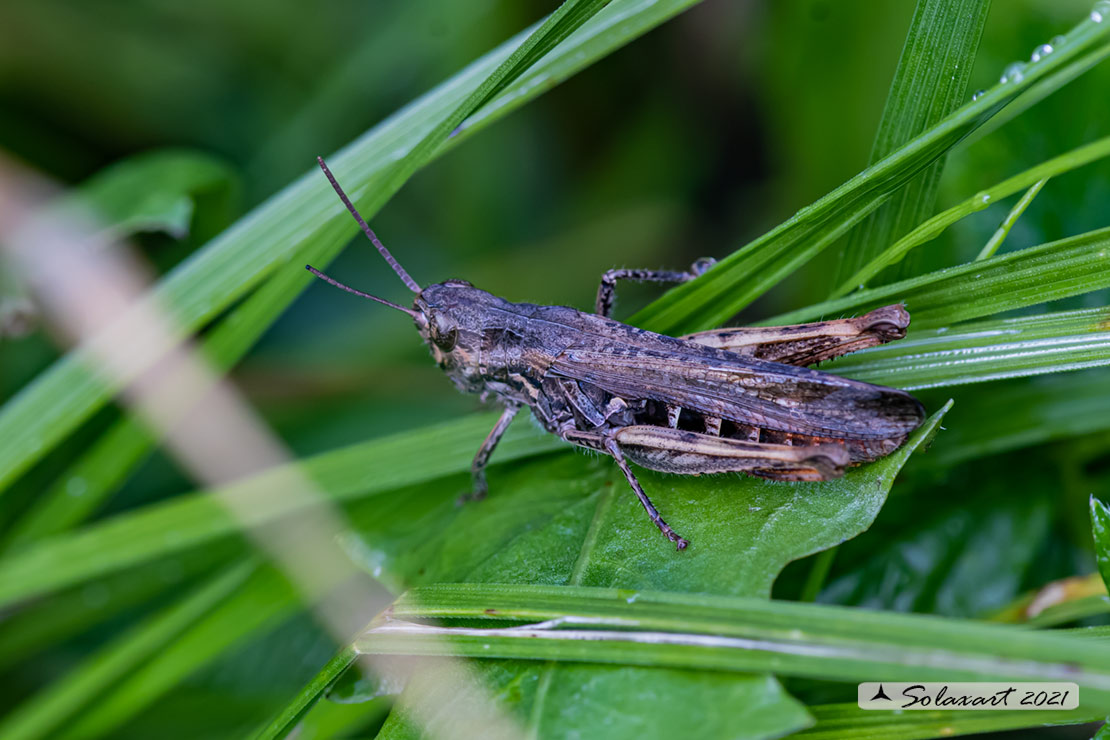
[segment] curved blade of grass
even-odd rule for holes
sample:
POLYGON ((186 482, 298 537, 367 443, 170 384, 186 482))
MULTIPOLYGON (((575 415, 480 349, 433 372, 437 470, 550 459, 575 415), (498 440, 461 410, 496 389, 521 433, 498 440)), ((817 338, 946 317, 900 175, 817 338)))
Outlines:
POLYGON ((994 202, 1027 188, 1032 188, 1039 182, 1074 169, 1110 155, 1110 137, 1106 137, 1053 158, 978 193, 922 223, 877 256, 841 284, 830 296, 830 300, 842 297, 863 286, 882 270, 899 262, 910 252, 938 236, 951 225, 965 217, 984 209, 994 202))
POLYGON ((1110 310, 1099 308, 967 324, 950 331, 946 329, 916 332, 905 339, 846 357, 822 366, 823 370, 879 384, 894 384, 908 390, 962 385, 1023 376, 1070 371, 1110 364, 1110 310))
MULTIPOLYGON (((956 109, 963 102, 990 6, 990 0, 918 0, 880 123, 869 162, 874 164, 956 109)), ((849 276, 897 238, 927 218, 932 212, 945 159, 943 154, 896 192, 888 202, 872 213, 853 230, 837 264, 837 282, 849 276)))
POLYGON ((1101 720, 1101 714, 1076 710, 1052 710, 1031 712, 1023 710, 970 711, 950 710, 917 710, 904 713, 862 710, 855 703, 815 705, 809 708, 817 721, 816 725, 794 736, 806 740, 870 740, 877 737, 886 740, 919 740, 1056 725, 1082 724, 1101 720))
POLYGON ((1094 291, 1110 285, 1110 227, 1061 240, 946 269, 872 289, 783 314, 760 323, 765 325, 798 323, 903 301, 912 315, 914 329, 932 328, 1094 291))
POLYGON ((113 736, 115 731, 197 671, 221 658, 236 647, 276 626, 302 608, 297 596, 280 574, 271 567, 261 565, 236 590, 162 649, 120 679, 105 685, 95 704, 86 707, 54 736, 59 740, 113 736))
POLYGON ((1097 46, 1027 89, 987 123, 969 136, 960 144, 961 148, 969 146, 997 130, 1042 100, 1048 97, 1110 56, 1110 44, 1097 46))
POLYGON ((730 255, 700 278, 675 288, 632 318, 631 322, 664 333, 680 334, 720 325, 832 242, 897 189, 991 117, 1022 92, 1098 46, 1105 45, 1110 34, 1110 25, 1085 19, 1068 33, 1058 52, 1024 68, 1021 78, 998 84, 976 100, 966 104, 921 135, 807 207, 776 228, 730 255))
POLYGON ((388 620, 373 626, 354 640, 357 650, 385 654, 435 654, 447 645, 453 654, 479 657, 669 665, 728 671, 770 670, 780 674, 835 680, 1059 680, 1080 683, 1082 707, 1104 711, 1110 706, 1110 643, 1063 634, 965 620, 758 599, 639 591, 630 599, 630 591, 562 586, 443 584, 411 590, 396 601, 388 620), (447 626, 433 626, 412 620, 446 620, 447 626), (476 621, 506 626, 474 627, 476 621))
POLYGON ((920 461, 923 466, 945 468, 969 460, 1110 429, 1110 395, 1106 391, 1108 381, 1104 371, 1089 371, 1067 376, 1045 376, 1022 382, 1009 382, 993 387, 990 394, 969 393, 960 398, 946 423, 947 431, 920 461))
MULTIPOLYGON (((210 495, 190 494, 139 509, 68 534, 48 538, 0 559, 0 607, 170 553, 176 552, 238 532, 238 526, 210 495)), ((307 474, 335 501, 350 500, 468 470, 475 451, 495 419, 495 415, 477 414, 467 418, 328 452, 301 462, 307 474), (436 456, 426 455, 428 449, 436 449, 436 456)), ((506 461, 557 448, 563 443, 526 425, 516 424, 498 447, 498 462, 506 461)), ((264 485, 240 488, 240 494, 258 495, 258 509, 275 518, 290 512, 278 510, 265 498, 264 485)))
MULTIPOLYGON (((1 541, 5 548, 18 547, 51 534, 67 530, 97 510, 124 481, 155 445, 156 441, 137 419, 125 415, 103 433, 90 448, 78 457, 11 527, 1 541)), ((243 355, 312 277, 306 270, 279 270, 205 336, 202 347, 205 355, 215 368, 226 371, 243 355)), ((310 242, 294 256, 295 264, 324 262, 334 256, 336 242, 327 238, 310 242)))
MULTIPOLYGON (((459 116, 470 94, 470 106, 495 90, 501 93, 489 103, 497 112, 468 121, 467 131, 475 131, 557 84, 568 76, 695 3, 697 0, 666 0, 645 6, 634 0, 615 0, 540 60, 530 76, 520 77, 526 69, 519 65, 478 94, 478 88, 520 44, 525 34, 518 35, 367 133, 329 160, 369 218, 385 200, 385 188, 399 183, 398 157, 414 162, 410 156, 425 137, 445 136, 460 124, 446 122, 459 116), (527 85, 504 86, 514 77, 527 85)), ((330 241, 330 255, 337 254, 356 227, 314 169, 260 206, 171 273, 155 290, 154 297, 168 306, 180 327, 197 329, 282 266, 292 267, 290 259, 311 240, 330 241)), ((0 409, 0 436, 14 441, 0 449, 0 491, 107 401, 110 391, 84 366, 80 351, 71 352, 0 409)), ((450 146, 439 139, 438 148, 422 152, 425 159, 436 156, 450 146)), ((560 37, 572 27, 565 21, 557 30, 560 37)), ((535 56, 540 46, 526 53, 535 56)))
POLYGON ((353 646, 348 645, 339 651, 283 710, 269 723, 256 734, 256 740, 280 740, 289 736, 303 717, 326 692, 331 685, 353 664, 358 654, 353 646))
POLYGON ((217 545, 166 558, 155 558, 129 570, 120 572, 91 584, 58 593, 5 616, 4 627, 0 632, 0 670, 7 671, 17 664, 39 653, 65 644, 83 632, 87 632, 126 613, 141 612, 144 605, 156 603, 172 591, 181 592, 227 564, 243 557, 244 546, 230 539, 223 545, 217 545))
POLYGON ((1014 225, 1046 183, 1048 179, 1042 179, 1037 182, 1026 191, 1010 211, 975 259, 979 261, 994 256, 1005 240, 1014 225))
POLYGON ((254 566, 244 565, 230 570, 209 581, 180 602, 168 608, 99 650, 95 656, 79 668, 26 701, 0 722, 0 733, 3 737, 22 740, 54 736, 60 725, 95 701, 99 695, 113 684, 123 679, 140 664, 171 643, 178 635, 228 597, 246 580, 254 566))

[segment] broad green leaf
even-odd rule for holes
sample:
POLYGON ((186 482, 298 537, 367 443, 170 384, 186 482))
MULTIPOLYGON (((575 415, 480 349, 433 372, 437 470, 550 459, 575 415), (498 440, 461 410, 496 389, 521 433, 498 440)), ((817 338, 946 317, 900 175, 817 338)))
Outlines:
MULTIPOLYGON (((393 573, 399 586, 446 581, 543 583, 618 587, 634 603, 637 589, 768 597, 773 579, 788 562, 837 544, 864 531, 881 508, 893 479, 910 454, 932 434, 942 414, 936 414, 898 452, 878 462, 850 471, 842 480, 794 485, 722 476, 698 479, 636 471, 641 481, 672 526, 693 543, 680 554, 658 534, 610 461, 564 456, 517 466, 491 481, 491 499, 457 511, 451 486, 425 489, 399 498, 363 502, 351 514, 368 528, 349 550, 375 573, 393 573), (397 522, 417 522, 410 531, 398 531, 397 522)), ((758 698, 767 701, 766 677, 714 678, 642 668, 605 668, 493 665, 483 674, 499 696, 512 685, 539 685, 534 695, 518 696, 507 703, 541 735, 613 719, 599 707, 652 718, 644 725, 621 726, 620 732, 663 736, 671 727, 665 717, 704 710, 705 716, 735 715, 758 698), (578 710, 559 699, 572 692, 581 697, 578 710)), ((806 724, 784 696, 779 697, 781 716, 793 718, 777 731, 806 724)), ((403 723, 386 723, 386 737, 404 736, 403 723)), ((776 727, 753 728, 752 738, 768 736, 776 727)))
MULTIPOLYGON (((203 199, 206 207, 204 222, 212 228, 225 226, 231 213, 231 202, 237 189, 236 178, 226 164, 205 153, 185 150, 160 150, 130 157, 110 166, 81 184, 55 206, 63 213, 68 209, 76 209, 93 217, 109 237, 122 238, 140 232, 161 231, 179 239, 189 234, 198 200, 203 199)), ((0 337, 19 336, 31 330, 38 321, 38 314, 22 281, 0 258, 0 337)))
POLYGON ((857 289, 862 287, 883 269, 897 263, 913 250, 937 237, 951 225, 972 214, 987 208, 993 203, 1027 188, 1035 188, 1046 179, 1065 173, 1110 155, 1110 137, 1106 137, 1053 158, 977 193, 954 206, 919 224, 896 242, 884 250, 842 283, 831 295, 831 299, 840 298, 857 289))
MULTIPOLYGON (((963 102, 990 6, 990 0, 918 0, 875 140, 870 162, 874 164, 949 114, 963 102)), ((886 246, 931 215, 945 158, 943 154, 890 197, 889 201, 871 214, 854 229, 838 260, 838 281, 848 277, 886 246)))
POLYGON ((973 711, 945 710, 918 710, 896 713, 860 709, 857 704, 829 704, 809 707, 817 721, 815 726, 799 733, 795 737, 806 740, 870 740, 877 737, 886 740, 920 740, 1039 727, 1087 723, 1101 720, 1099 714, 1075 710, 1053 710, 1033 712, 1022 710, 973 711))
POLYGON ((0 735, 6 738, 26 739, 56 736, 63 723, 68 724, 76 713, 86 709, 113 684, 122 680, 144 661, 173 643, 176 637, 229 596, 243 583, 253 568, 251 564, 230 570, 211 580, 179 602, 169 607, 100 650, 78 670, 55 682, 21 705, 0 723, 0 735))
POLYGON ((904 339, 823 365, 822 370, 880 384, 892 384, 908 390, 953 386, 1031 375, 1077 370, 1110 364, 1110 325, 1107 310, 1100 308, 963 324, 950 331, 946 328, 916 332, 904 339))
POLYGON ((889 197, 892 193, 986 121, 1020 93, 1094 49, 1106 45, 1110 34, 1110 26, 1086 19, 1065 35, 1059 51, 1023 67, 1020 73, 991 88, 974 101, 969 102, 931 128, 798 213, 784 223, 735 252, 697 280, 681 285, 632 318, 632 323, 667 333, 683 333, 719 326, 834 241, 889 197))
POLYGON ((359 651, 390 655, 460 655, 546 661, 684 666, 725 671, 772 670, 779 674, 848 682, 871 680, 1003 680, 1070 681, 1080 685, 1080 705, 1087 711, 1105 711, 1110 704, 1110 642, 1072 634, 925 615, 900 614, 814 604, 712 595, 565 586, 497 584, 441 584, 412 590, 395 602, 389 619, 372 625, 354 641, 359 651))
POLYGON ((1103 579, 1104 584, 1110 584, 1110 508, 1104 503, 1092 495, 1090 499, 1090 505, 1092 529, 1095 545, 1095 553, 1099 571, 1103 579))
MULTIPOLYGON (((200 327, 280 269, 300 270, 301 264, 291 262, 313 242, 324 242, 324 264, 337 254, 357 228, 315 168, 248 214, 167 276, 154 291, 154 299, 168 307, 174 320, 187 331, 200 327)), ((329 160, 367 219, 372 217, 388 195, 385 188, 399 186, 398 160, 413 165, 410 155, 425 138, 444 132, 446 121, 498 68, 523 41, 523 34, 511 39, 361 137, 329 160)), ((0 436, 14 441, 0 449, 0 491, 106 402, 112 390, 90 372, 79 349, 70 353, 0 408, 0 436)), ((475 132, 608 53, 692 5, 697 0, 665 0, 643 8, 634 0, 615 0, 530 69, 515 67, 512 71, 519 79, 487 104, 495 111, 472 119, 466 123, 466 133, 475 132)), ((284 302, 271 301, 268 325, 297 294, 288 293, 284 302)), ((426 156, 437 156, 452 145, 442 143, 426 156)), ((499 88, 499 83, 489 86, 482 95, 499 88)), ((248 336, 247 346, 258 337, 248 336)), ((302 286, 311 278, 305 273, 302 286)))
POLYGON ((863 290, 846 297, 821 303, 769 319, 762 324, 788 324, 813 320, 822 316, 835 316, 899 302, 904 303, 912 315, 912 326, 916 329, 943 327, 954 323, 1094 291, 1110 285, 1110 227, 991 258, 941 270, 876 288, 863 290))
MULTIPOLYGON (((103 226, 112 237, 121 238, 140 232, 161 231, 181 240, 188 234, 195 212, 198 198, 207 197, 228 200, 237 188, 235 177, 226 164, 202 152, 168 149, 133 156, 111 165, 84 182, 61 204, 62 208, 76 207, 90 210, 97 223, 103 226)), ((230 210, 226 204, 211 203, 223 211, 223 217, 211 220, 218 223, 230 210)))

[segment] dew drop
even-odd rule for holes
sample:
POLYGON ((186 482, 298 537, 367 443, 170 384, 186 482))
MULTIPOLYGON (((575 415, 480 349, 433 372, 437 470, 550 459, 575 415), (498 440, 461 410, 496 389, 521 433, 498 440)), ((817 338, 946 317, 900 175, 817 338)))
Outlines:
POLYGON ((981 204, 985 205, 991 203, 991 195, 985 192, 981 192, 975 196, 975 199, 981 204))
POLYGON ((1106 15, 1106 9, 1102 2, 1096 4, 1089 17, 1092 22, 1097 23, 1101 23, 1104 19, 1106 15))
POLYGON ((1066 37, 1062 35, 1056 35, 1049 42, 1054 48, 1058 48, 1064 44, 1066 40, 1066 37))
POLYGON ((1031 62, 1035 63, 1040 61, 1045 57, 1046 57, 1054 51, 1053 46, 1049 44, 1042 44, 1032 51, 1031 62))
POLYGON ((1018 62, 1014 62, 1006 67, 1000 79, 1000 83, 1004 84, 1012 82, 1022 82, 1024 74, 1024 65, 1018 62))
POLYGON ((88 487, 86 481, 81 477, 76 476, 69 479, 66 483, 65 489, 68 495, 72 497, 79 497, 86 493, 88 487))
POLYGON ((972 96, 972 101, 976 101, 984 95, 986 94, 986 91, 982 89, 978 89, 972 96))
POLYGON ((625 599, 626 603, 631 604, 635 603, 638 599, 640 594, 638 593, 633 593, 625 599))

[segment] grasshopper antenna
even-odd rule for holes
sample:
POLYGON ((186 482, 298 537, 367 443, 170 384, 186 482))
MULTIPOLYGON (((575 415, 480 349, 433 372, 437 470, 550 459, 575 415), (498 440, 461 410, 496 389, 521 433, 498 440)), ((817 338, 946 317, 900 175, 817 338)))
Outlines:
MULTIPOLYGON (((374 245, 382 256, 411 291, 418 294, 421 292, 421 288, 400 265, 381 242, 357 211, 331 172, 322 158, 318 156, 317 161, 330 183, 348 210, 352 214, 364 233, 374 245)), ((349 290, 346 286, 330 281, 339 287, 349 290)))
POLYGON ((403 312, 411 316, 415 319, 420 315, 417 311, 404 307, 381 298, 358 290, 339 282, 313 267, 307 264, 305 268, 319 278, 345 291, 361 297, 367 298, 403 312))

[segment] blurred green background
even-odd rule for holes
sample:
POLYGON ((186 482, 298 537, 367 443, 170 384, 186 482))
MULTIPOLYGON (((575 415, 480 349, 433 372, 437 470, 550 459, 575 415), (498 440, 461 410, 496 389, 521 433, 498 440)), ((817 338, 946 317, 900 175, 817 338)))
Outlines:
MULTIPOLYGON (((466 142, 413 179, 371 224, 402 263, 422 284, 460 276, 509 299, 590 307, 600 274, 612 266, 680 268, 701 256, 724 256, 864 168, 914 5, 911 0, 777 0, 770 2, 707 0, 466 142)), ((556 4, 481 0, 199 2, 38 0, 6 3, 0 14, 0 147, 65 184, 76 185, 123 157, 165 147, 199 149, 225 162, 234 180, 201 201, 187 237, 147 234, 136 239, 149 261, 163 273, 222 228, 369 127, 553 8, 556 4)), ((407 320, 317 283, 300 298, 232 375, 291 448, 301 455, 467 413, 478 401, 457 394, 431 362, 407 320)), ((1104 64, 1021 117, 949 157, 938 203, 943 208, 990 184, 1105 133, 1110 67, 1104 64)), ((193 716, 211 691, 237 698, 246 714, 293 690, 329 656, 331 644, 300 621, 222 661, 158 704, 127 731, 136 738, 176 715, 217 729, 235 725, 242 717, 193 716)), ((943 594, 853 595, 853 583, 833 581, 844 602, 972 616, 1028 587, 1090 567, 1077 535, 1044 543, 1044 531, 1057 526, 1075 535, 1079 524, 1053 521, 1046 501, 1058 494, 1055 476, 1030 476, 1030 491, 1004 540, 1042 542, 1015 554, 1026 565, 1010 573, 1001 597, 975 604, 946 602, 943 594)), ((1005 66, 1072 25, 1090 9, 1088 0, 998 0, 991 11, 970 88, 993 85, 1005 66)), ((1110 200, 1110 162, 1103 161, 1052 181, 1019 222, 1003 249, 1019 248, 1104 226, 1110 200)), ((0 396, 8 398, 59 355, 49 336, 40 331, 0 345, 0 396)), ((831 286, 833 248, 744 313, 752 320, 821 299, 831 286)), ((925 251, 926 266, 938 267, 972 259, 1007 211, 999 204, 957 224, 925 251)), ((328 270, 336 278, 393 300, 406 300, 404 289, 363 241, 355 241, 328 270)), ((157 454, 111 503, 113 511, 191 488, 170 462, 157 454)), ((937 478, 938 496, 955 500, 975 490, 985 511, 1008 497, 1004 486, 991 488, 991 470, 1012 464, 1005 457, 937 478)), ((0 684, 16 698, 47 681, 98 642, 93 632, 0 684)), ((878 525, 896 531, 930 513, 925 502, 893 500, 878 525)), ((626 316, 656 292, 622 287, 616 316, 626 316)), ((982 518, 960 524, 944 522, 944 539, 966 540, 982 518)), ((68 444, 70 454, 112 418, 106 411, 68 444)), ((846 572, 867 556, 848 547, 837 564, 846 572)), ((22 489, 27 497, 50 472, 40 467, 22 489)), ((1095 293, 1073 305, 1104 305, 1105 295, 1095 293)), ((796 590, 800 574, 788 572, 782 588, 796 590)), ((930 409, 951 394, 923 394, 930 409)), ((1049 460, 1056 452, 1041 450, 1026 460, 1049 460)))

